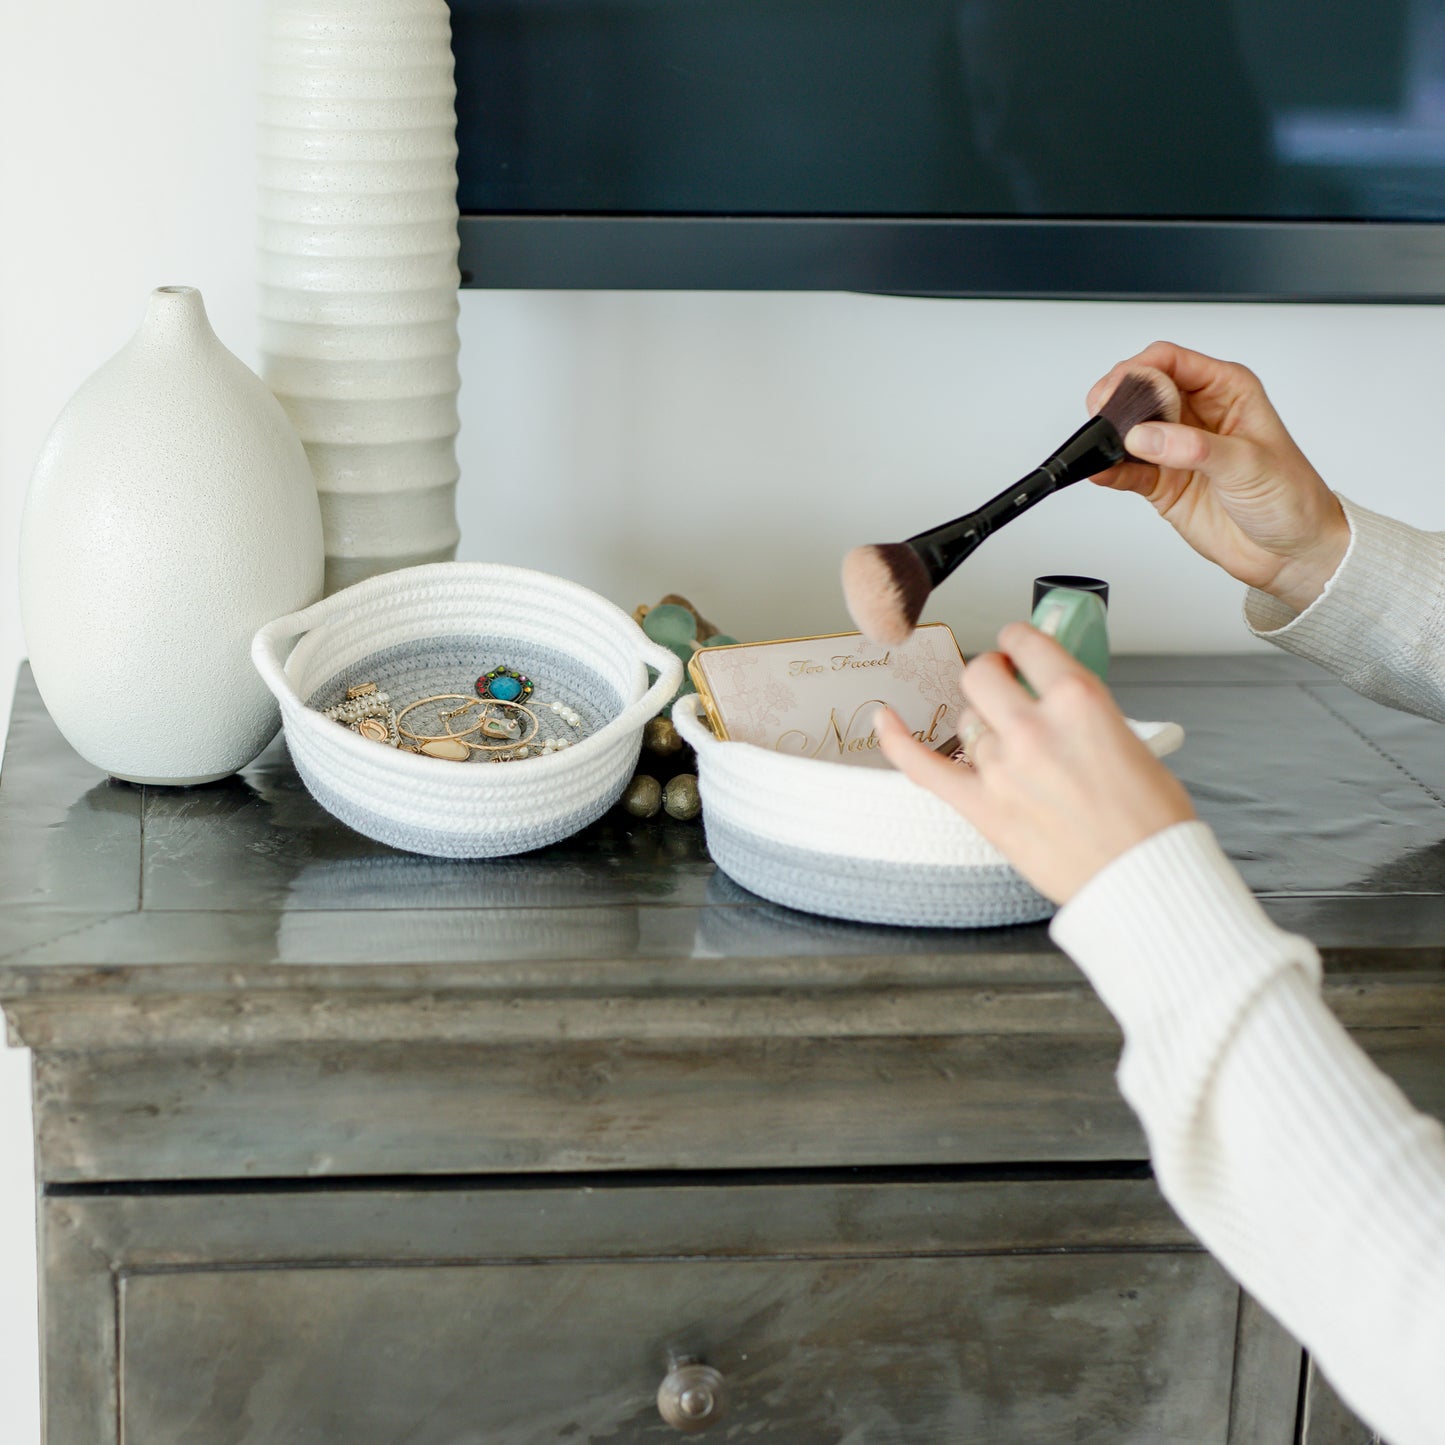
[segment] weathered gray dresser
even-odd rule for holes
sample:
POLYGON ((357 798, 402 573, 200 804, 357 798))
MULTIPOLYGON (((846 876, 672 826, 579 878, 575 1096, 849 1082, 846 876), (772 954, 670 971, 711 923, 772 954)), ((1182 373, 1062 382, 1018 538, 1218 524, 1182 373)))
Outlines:
MULTIPOLYGON (((0 995, 15 1044, 32 1050, 38 1155, 46 1445, 524 1445, 679 1438, 862 1445, 1362 1445, 1369 1440, 1281 1330, 1198 1248, 1156 1193, 1139 1130, 1112 1082, 1119 1038, 1103 1006, 1039 926, 974 934, 868 929, 773 909, 714 872, 697 825, 606 820, 569 844, 505 863, 454 864, 395 854, 344 830, 307 798, 278 743, 242 778, 173 792, 109 783, 68 750, 22 672, 0 787, 0 995)), ((1181 720, 1189 736, 1174 765, 1272 913, 1325 947, 1330 1000, 1359 1039, 1423 1107, 1445 1113, 1445 748, 1434 726, 1377 708, 1287 657, 1122 659, 1115 681, 1134 716, 1181 720)))

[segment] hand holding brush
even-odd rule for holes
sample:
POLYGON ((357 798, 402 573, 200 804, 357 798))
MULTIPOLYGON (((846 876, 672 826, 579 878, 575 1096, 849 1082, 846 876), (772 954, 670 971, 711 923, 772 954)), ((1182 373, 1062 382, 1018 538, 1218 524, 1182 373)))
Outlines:
POLYGON ((1349 547, 1351 529, 1341 503, 1294 441, 1253 371, 1164 341, 1115 366, 1090 392, 1090 405, 1112 393, 1122 377, 1141 368, 1158 368, 1178 389, 1182 409, 1173 424, 1145 426, 1131 436, 1131 458, 1092 480, 1101 487, 1141 494, 1194 550, 1242 582, 1301 612, 1318 598, 1349 547))
POLYGON ((1179 392, 1168 375, 1154 368, 1141 365, 1126 372, 1110 392, 1095 415, 1034 470, 972 512, 902 542, 866 545, 852 549, 844 559, 842 572, 845 600, 854 622, 870 641, 895 647, 911 635, 930 593, 996 530, 1054 492, 1130 458, 1123 441, 1135 426, 1151 421, 1177 421, 1180 414, 1179 392))

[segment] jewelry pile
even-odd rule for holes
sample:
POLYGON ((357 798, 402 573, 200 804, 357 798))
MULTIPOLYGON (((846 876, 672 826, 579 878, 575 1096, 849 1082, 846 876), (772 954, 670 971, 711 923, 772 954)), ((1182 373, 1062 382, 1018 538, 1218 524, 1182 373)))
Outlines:
POLYGON ((396 713, 391 706, 389 694, 379 690, 375 682, 367 682, 347 689, 345 701, 323 711, 323 715, 342 724, 362 736, 394 747, 400 744, 400 736, 396 713))
POLYGON ((322 714, 373 740, 384 742, 405 752, 460 762, 477 758, 484 761, 505 762, 550 755, 573 746, 574 739, 567 736, 544 736, 538 711, 549 711, 570 728, 581 730, 582 715, 559 699, 527 705, 535 690, 532 680, 515 670, 501 665, 480 676, 475 683, 475 696, 457 693, 432 695, 394 710, 389 695, 371 681, 348 688, 345 701, 325 710, 322 714))

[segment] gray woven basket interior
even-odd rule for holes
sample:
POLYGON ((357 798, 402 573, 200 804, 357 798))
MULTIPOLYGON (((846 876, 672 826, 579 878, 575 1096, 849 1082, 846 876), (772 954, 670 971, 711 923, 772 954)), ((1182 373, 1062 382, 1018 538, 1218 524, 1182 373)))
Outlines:
MULTIPOLYGON (((535 690, 527 705, 539 720, 539 743, 549 738, 579 740, 590 735, 621 712, 626 700, 612 683, 565 651, 490 635, 478 634, 416 640, 385 649, 332 676, 307 699, 308 706, 323 711, 344 699, 346 688, 373 681, 391 697, 391 705, 399 712, 409 703, 442 693, 475 698, 475 679, 498 665, 514 669, 531 679, 535 690), (581 727, 576 729, 544 704, 555 701, 565 704, 581 715, 581 727)), ((422 708, 404 718, 404 725, 418 732, 445 732, 433 708, 422 708)), ((466 725, 460 718, 452 725, 459 729, 466 725)))

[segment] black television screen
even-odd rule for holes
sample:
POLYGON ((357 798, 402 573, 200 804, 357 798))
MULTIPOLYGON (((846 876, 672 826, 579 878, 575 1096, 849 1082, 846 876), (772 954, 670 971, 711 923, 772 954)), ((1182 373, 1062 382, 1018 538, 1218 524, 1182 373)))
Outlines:
POLYGON ((459 186, 466 279, 474 285, 843 288, 960 295, 1276 297, 1286 299, 1440 299, 1445 293, 1445 7, 1440 0, 550 0, 451 0, 458 89, 459 186))

